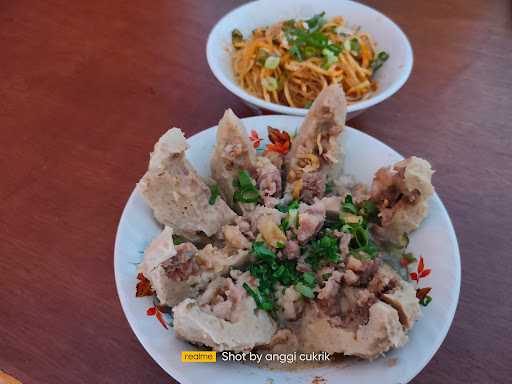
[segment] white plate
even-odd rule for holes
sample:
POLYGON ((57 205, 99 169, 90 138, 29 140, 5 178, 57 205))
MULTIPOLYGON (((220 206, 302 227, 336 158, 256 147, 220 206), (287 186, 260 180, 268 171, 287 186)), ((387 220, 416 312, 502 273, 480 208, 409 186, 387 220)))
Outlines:
MULTIPOLYGON (((328 366, 320 368, 295 371, 272 371, 262 368, 234 363, 181 363, 181 351, 197 349, 187 343, 175 338, 172 329, 165 330, 155 317, 148 317, 145 310, 152 305, 150 298, 135 298, 136 264, 141 261, 142 252, 151 239, 161 230, 136 188, 130 197, 121 217, 116 237, 114 261, 115 276, 118 293, 125 314, 134 332, 147 351, 162 368, 183 384, 211 383, 238 384, 264 383, 271 377, 275 383, 311 383, 313 376, 322 376, 328 383, 393 384, 408 382, 426 365, 443 341, 451 324, 458 301, 460 284, 460 260, 457 241, 452 224, 444 206, 436 193, 431 199, 429 216, 411 237, 410 248, 416 255, 423 255, 427 267, 432 269, 431 275, 420 282, 432 287, 433 302, 423 310, 423 316, 410 333, 410 341, 405 347, 391 352, 384 357, 372 362, 357 362, 345 367, 328 366), (389 367, 387 361, 389 357, 398 358, 396 366, 389 367)), ((343 140, 347 152, 345 172, 356 176, 358 181, 369 183, 375 171, 382 166, 389 165, 403 158, 397 152, 381 142, 348 126, 343 140)), ((187 153, 188 158, 202 176, 209 175, 209 160, 215 140, 216 126, 188 138, 191 147, 187 153)), ((243 119, 247 130, 256 130, 262 138, 266 136, 267 125, 293 133, 301 123, 302 118, 289 116, 259 116, 243 119)))
POLYGON ((225 15, 214 27, 210 33, 207 44, 207 57, 208 63, 215 77, 230 91, 248 103, 264 109, 284 114, 305 116, 308 110, 303 108, 294 108, 265 101, 250 94, 241 88, 236 82, 233 75, 231 64, 231 33, 233 29, 237 28, 247 37, 254 28, 270 25, 280 21, 294 18, 306 19, 325 10, 327 18, 342 15, 350 26, 361 26, 363 31, 369 32, 376 42, 378 50, 383 50, 389 53, 390 57, 377 73, 376 78, 379 83, 379 89, 369 99, 357 102, 348 106, 348 118, 355 116, 359 112, 385 100, 401 88, 410 75, 413 63, 413 54, 409 41, 401 29, 391 20, 381 13, 365 5, 351 1, 341 0, 334 1, 330 0, 258 0, 241 6, 225 15))

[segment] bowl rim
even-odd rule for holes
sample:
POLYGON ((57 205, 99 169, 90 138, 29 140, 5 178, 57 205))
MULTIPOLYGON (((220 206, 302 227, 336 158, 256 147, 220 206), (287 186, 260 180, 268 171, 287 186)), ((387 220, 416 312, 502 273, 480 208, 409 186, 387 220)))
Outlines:
MULTIPOLYGON (((221 19, 217 21, 209 33, 206 45, 206 52, 207 60, 210 70, 218 81, 231 92, 245 101, 258 107, 275 112, 290 115, 305 116, 309 109, 292 107, 269 102, 252 95, 239 86, 236 82, 230 79, 221 71, 214 54, 215 49, 213 39, 221 24, 230 18, 235 13, 246 7, 250 7, 257 3, 262 3, 268 0, 256 0, 239 6, 226 13, 221 19)), ((367 12, 375 13, 382 17, 397 34, 405 49, 406 55, 406 60, 398 78, 387 88, 377 95, 372 96, 367 99, 353 103, 347 106, 347 113, 361 111, 382 102, 396 93, 405 83, 411 74, 414 60, 412 47, 406 35, 398 25, 386 15, 372 7, 350 0, 341 0, 340 3, 344 2, 349 3, 362 8, 367 12)))
MULTIPOLYGON (((121 248, 122 228, 127 220, 128 212, 128 207, 140 192, 137 185, 131 191, 122 211, 116 230, 114 245, 114 258, 113 262, 114 278, 117 296, 121 305, 121 308, 129 324, 131 331, 133 332, 144 349, 155 362, 170 376, 174 379, 182 383, 192 384, 185 374, 177 370, 171 370, 162 363, 153 349, 152 345, 144 343, 143 338, 138 327, 136 325, 137 321, 128 310, 127 298, 122 294, 121 283, 122 278, 121 272, 118 268, 118 263, 122 262, 120 259, 121 248)), ((444 203, 436 191, 431 198, 437 200, 440 206, 443 216, 445 216, 449 224, 447 229, 452 240, 452 250, 454 254, 455 264, 455 269, 454 299, 451 306, 447 310, 449 314, 449 319, 443 328, 439 330, 437 341, 432 346, 431 352, 421 361, 418 362, 415 371, 411 376, 407 377, 404 383, 408 383, 420 373, 428 364, 444 342, 449 331, 453 324, 454 318, 459 304, 461 287, 462 273, 460 248, 454 225, 444 203)), ((303 120, 302 116, 280 115, 271 114, 269 115, 247 117, 240 119, 244 122, 248 120, 261 120, 264 122, 268 119, 280 119, 285 120, 292 119, 303 120)), ((403 159, 403 155, 392 147, 380 139, 350 126, 346 124, 346 127, 372 140, 376 140, 390 151, 397 155, 403 159)), ((219 125, 214 125, 188 136, 187 140, 212 129, 216 129, 219 125)))

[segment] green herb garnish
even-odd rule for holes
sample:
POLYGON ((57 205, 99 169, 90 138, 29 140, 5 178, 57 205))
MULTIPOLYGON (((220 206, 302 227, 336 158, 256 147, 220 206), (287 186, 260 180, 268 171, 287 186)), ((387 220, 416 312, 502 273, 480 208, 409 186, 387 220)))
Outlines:
POLYGON ((258 279, 258 286, 256 290, 249 287, 244 287, 249 294, 253 297, 257 304, 258 308, 268 311, 274 316, 277 308, 276 300, 274 294, 275 283, 279 283, 286 287, 294 284, 299 281, 299 275, 296 269, 296 262, 289 260, 280 260, 274 252, 266 246, 264 242, 254 242, 252 246, 251 253, 255 256, 256 261, 248 267, 251 275, 258 279))
POLYGON ((389 55, 387 52, 381 51, 383 52, 378 53, 371 63, 370 66, 372 69, 374 75, 376 71, 381 68, 385 61, 389 60, 389 55))
POLYGON ((350 48, 352 55, 356 56, 356 57, 360 56, 360 51, 361 49, 360 44, 358 39, 354 37, 350 41, 350 48))
POLYGON ((377 219, 378 211, 376 204, 371 201, 367 201, 363 202, 359 211, 362 216, 366 217, 369 222, 373 221, 377 219))
POLYGON ((277 259, 277 255, 266 246, 264 242, 254 242, 252 246, 252 253, 256 256, 257 260, 265 261, 269 261, 270 262, 277 259))
POLYGON ((264 63, 264 67, 268 69, 276 69, 279 65, 280 61, 280 57, 278 56, 271 55, 266 58, 264 63))
POLYGON ((307 286, 301 282, 299 282, 295 285, 295 289, 303 296, 307 298, 312 299, 314 298, 314 292, 312 288, 307 286))
POLYGON ((260 193, 256 187, 253 183, 252 179, 249 174, 245 171, 240 171, 238 178, 233 181, 233 185, 236 189, 233 196, 234 201, 246 203, 255 203, 260 201, 261 197, 260 193))
POLYGON ((289 19, 283 23, 283 30, 288 30, 286 29, 294 28, 296 23, 295 19, 289 19))
POLYGON ((302 52, 298 45, 292 45, 289 50, 290 55, 299 61, 303 61, 304 59, 303 53, 302 52))
POLYGON ((344 212, 348 212, 353 214, 356 215, 358 214, 358 210, 356 206, 354 204, 351 195, 347 195, 344 202, 342 204, 342 209, 344 212))
POLYGON ((305 284, 310 287, 314 287, 316 284, 316 277, 314 273, 310 272, 304 272, 302 276, 302 280, 304 283, 305 284))
POLYGON ((328 36, 320 31, 321 27, 325 24, 324 11, 322 13, 314 16, 310 19, 304 20, 309 28, 297 27, 295 22, 287 24, 283 29, 290 45, 288 52, 296 59, 300 61, 313 57, 325 57, 325 65, 329 66, 337 60, 337 55, 342 51, 342 47, 329 42, 328 36))
POLYGON ((210 205, 214 205, 217 199, 220 195, 220 190, 218 185, 217 184, 213 184, 215 185, 210 186, 210 190, 211 194, 208 201, 210 205))
POLYGON ((327 48, 325 48, 322 50, 322 54, 324 57, 324 62, 321 66, 325 69, 329 69, 331 65, 337 62, 339 60, 338 59, 337 55, 327 48))
POLYGON ((268 76, 261 79, 261 83, 264 89, 265 88, 267 91, 272 92, 278 90, 279 85, 277 79, 271 76, 268 76))
POLYGON ((243 41, 243 34, 237 29, 233 29, 231 34, 232 42, 233 47, 238 48, 240 47, 240 45, 243 41))
POLYGON ((347 195, 341 205, 341 211, 339 215, 339 220, 337 224, 331 224, 331 228, 339 230, 343 232, 352 234, 352 238, 349 244, 349 252, 356 257, 373 259, 378 253, 378 249, 374 242, 370 239, 368 228, 368 223, 376 220, 377 216, 378 210, 373 202, 367 201, 360 204, 355 204, 351 195, 347 195))
POLYGON ((256 62, 261 65, 264 65, 266 61, 270 54, 269 53, 266 49, 261 48, 259 49, 258 50, 256 56, 256 62))
POLYGON ((313 271, 317 271, 324 263, 328 262, 332 262, 336 263, 340 261, 340 256, 338 247, 338 243, 337 239, 329 235, 325 235, 318 240, 314 240, 305 246, 305 252, 306 256, 305 261, 311 265, 313 271))
POLYGON ((289 212, 290 209, 298 209, 300 204, 301 203, 297 200, 293 200, 293 201, 288 204, 288 205, 281 203, 277 204, 275 208, 279 210, 280 212, 285 213, 289 212))
POLYGON ((325 12, 321 12, 320 14, 315 15, 311 18, 306 20, 305 21, 308 26, 309 31, 313 32, 320 29, 325 23, 326 21, 324 15, 325 17, 325 12))

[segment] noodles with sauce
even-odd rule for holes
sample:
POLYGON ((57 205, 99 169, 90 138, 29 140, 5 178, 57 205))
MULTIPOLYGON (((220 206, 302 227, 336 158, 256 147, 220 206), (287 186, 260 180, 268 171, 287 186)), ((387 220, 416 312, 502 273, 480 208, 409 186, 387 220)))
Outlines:
POLYGON ((375 73, 390 56, 385 52, 377 53, 374 41, 369 34, 363 32, 358 29, 352 30, 346 27, 343 17, 337 16, 327 20, 324 12, 306 20, 290 20, 277 23, 268 27, 255 29, 250 37, 245 39, 240 31, 236 29, 232 31, 232 43, 235 49, 232 58, 232 66, 236 80, 240 86, 250 93, 266 101, 298 108, 309 108, 319 93, 330 84, 340 84, 345 92, 348 102, 355 102, 369 98, 377 89, 377 83, 374 77, 375 73))

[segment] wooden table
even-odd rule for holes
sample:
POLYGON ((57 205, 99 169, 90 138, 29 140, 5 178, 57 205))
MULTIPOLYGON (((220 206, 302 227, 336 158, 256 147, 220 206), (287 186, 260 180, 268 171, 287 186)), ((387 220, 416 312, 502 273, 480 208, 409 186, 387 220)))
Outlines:
MULTIPOLYGON (((113 278, 113 248, 116 226, 127 197, 147 166, 148 154, 157 138, 172 125, 180 127, 189 135, 215 124, 228 106, 244 117, 252 112, 216 81, 207 68, 205 48, 207 34, 217 19, 243 1, 23 1, 4 0, 0 2, 0 263, 0 368, 26 383, 169 383, 173 380, 149 358, 131 331, 119 305, 113 278)), ((406 155, 416 154, 431 160, 436 170, 435 184, 452 217, 460 242, 463 271, 461 298, 454 323, 442 347, 414 383, 505 383, 511 381, 512 367, 512 303, 509 283, 512 272, 512 30, 510 1, 376 1, 368 2, 393 18, 409 36, 416 56, 412 77, 398 94, 349 123, 387 143, 406 155)))

